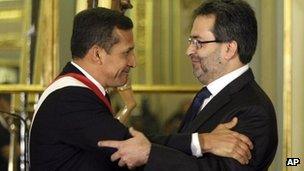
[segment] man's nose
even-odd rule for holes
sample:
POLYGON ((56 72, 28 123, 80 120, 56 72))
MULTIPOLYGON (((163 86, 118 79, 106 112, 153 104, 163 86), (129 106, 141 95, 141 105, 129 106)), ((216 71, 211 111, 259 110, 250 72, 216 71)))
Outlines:
POLYGON ((189 57, 193 54, 195 53, 196 49, 195 45, 191 44, 189 44, 187 50, 186 51, 186 55, 189 57))
POLYGON ((132 53, 129 59, 128 65, 133 68, 137 67, 136 66, 136 58, 134 53, 132 53))

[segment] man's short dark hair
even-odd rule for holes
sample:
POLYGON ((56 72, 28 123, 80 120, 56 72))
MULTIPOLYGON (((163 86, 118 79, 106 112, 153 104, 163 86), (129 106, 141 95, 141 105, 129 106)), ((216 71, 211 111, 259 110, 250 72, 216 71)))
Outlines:
POLYGON ((238 46, 238 53, 240 57, 240 61, 245 64, 250 62, 255 51, 257 42, 257 22, 255 17, 255 13, 248 3, 242 0, 207 0, 202 3, 194 12, 194 17, 202 15, 213 15, 216 17, 213 30, 216 39, 227 42, 232 41, 236 41, 238 46))
POLYGON ((81 12, 77 14, 74 18, 73 31, 71 41, 71 46, 72 58, 83 58, 90 48, 94 45, 98 45, 105 49, 107 53, 110 53, 110 50, 113 45, 119 42, 118 38, 117 38, 113 32, 115 27, 119 29, 125 30, 129 30, 133 28, 133 24, 130 18, 127 17, 117 11, 112 10, 105 8, 97 7, 99 8, 88 9, 81 12))

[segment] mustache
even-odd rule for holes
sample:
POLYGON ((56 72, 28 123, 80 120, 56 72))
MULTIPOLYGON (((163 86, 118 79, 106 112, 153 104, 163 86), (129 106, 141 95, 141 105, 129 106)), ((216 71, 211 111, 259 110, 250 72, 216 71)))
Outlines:
POLYGON ((129 68, 131 67, 128 67, 124 69, 123 72, 129 73, 131 69, 129 68))
POLYGON ((202 60, 202 58, 197 55, 191 55, 190 58, 192 62, 201 62, 202 60))

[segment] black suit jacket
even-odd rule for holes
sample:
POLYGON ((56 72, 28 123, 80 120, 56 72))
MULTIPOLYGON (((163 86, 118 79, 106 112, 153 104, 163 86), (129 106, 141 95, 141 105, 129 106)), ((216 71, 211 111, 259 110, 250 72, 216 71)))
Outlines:
MULTIPOLYGON (((144 170, 158 170, 156 171, 167 170, 184 171, 188 170, 195 171, 199 170, 204 171, 215 170, 213 171, 224 170, 239 171, 250 170, 254 170, 258 171, 267 170, 273 159, 277 148, 278 139, 277 134, 277 128, 275 112, 271 101, 255 81, 251 69, 250 69, 229 84, 212 99, 191 123, 187 123, 183 121, 181 127, 187 126, 181 133, 184 133, 186 138, 192 132, 211 132, 218 124, 228 122, 235 116, 237 116, 239 121, 237 125, 233 130, 248 136, 254 144, 254 148, 251 152, 253 156, 248 165, 242 165, 232 158, 219 157, 208 153, 204 154, 203 157, 197 158, 183 153, 180 151, 189 153, 190 142, 187 138, 181 144, 181 141, 173 141, 170 137, 161 141, 157 141, 166 145, 180 149, 182 151, 175 150, 161 145, 153 144, 151 150, 149 160, 144 170)), ((187 113, 185 119, 187 121, 187 113)))
MULTIPOLYGON (((0 171, 2 171, 3 169, 3 171, 8 169, 8 160, 7 160, 2 152, 2 151, 4 147, 9 145, 10 143, 10 135, 8 130, 2 126, 1 122, 0 125, 0 171)), ((1 115, 0 117, 2 117, 1 115)))
MULTIPOLYGON (((122 140, 130 137, 128 130, 116 119, 112 115, 106 107, 92 91, 83 87, 71 87, 71 86, 56 90, 49 95, 40 107, 35 118, 30 137, 30 154, 31 170, 72 170, 95 171, 100 170, 104 171, 111 170, 128 170, 125 168, 119 168, 116 162, 110 162, 110 155, 115 151, 111 149, 98 148, 97 144, 98 140, 107 139, 111 139, 122 140)), ((71 72, 83 74, 69 62, 65 67, 60 75, 71 72)))

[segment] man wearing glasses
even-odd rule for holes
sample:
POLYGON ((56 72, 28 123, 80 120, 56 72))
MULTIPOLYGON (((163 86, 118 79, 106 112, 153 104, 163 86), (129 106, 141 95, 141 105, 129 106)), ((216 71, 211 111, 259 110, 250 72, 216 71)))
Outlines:
POLYGON ((268 97, 255 81, 252 71, 248 64, 251 60, 256 48, 257 40, 257 23, 254 12, 250 6, 243 0, 206 0, 194 12, 194 19, 188 45, 187 54, 192 63, 193 73, 198 80, 205 86, 195 97, 179 129, 179 133, 208 132, 212 130, 220 123, 225 123, 235 117, 238 117, 238 124, 233 130, 238 132, 247 136, 252 140, 254 148, 251 152, 252 158, 244 165, 231 158, 221 157, 210 153, 207 146, 205 151, 198 151, 197 158, 185 154, 178 151, 161 145, 151 144, 143 135, 136 132, 133 135, 134 137, 126 141, 102 141, 98 145, 117 148, 119 150, 111 156, 113 161, 119 159, 120 166, 125 164, 133 167, 145 164, 144 170, 172 170, 179 171, 189 170, 193 171, 198 170, 234 170, 232 171, 241 170, 267 170, 274 158, 278 144, 276 117, 272 103, 268 97))

